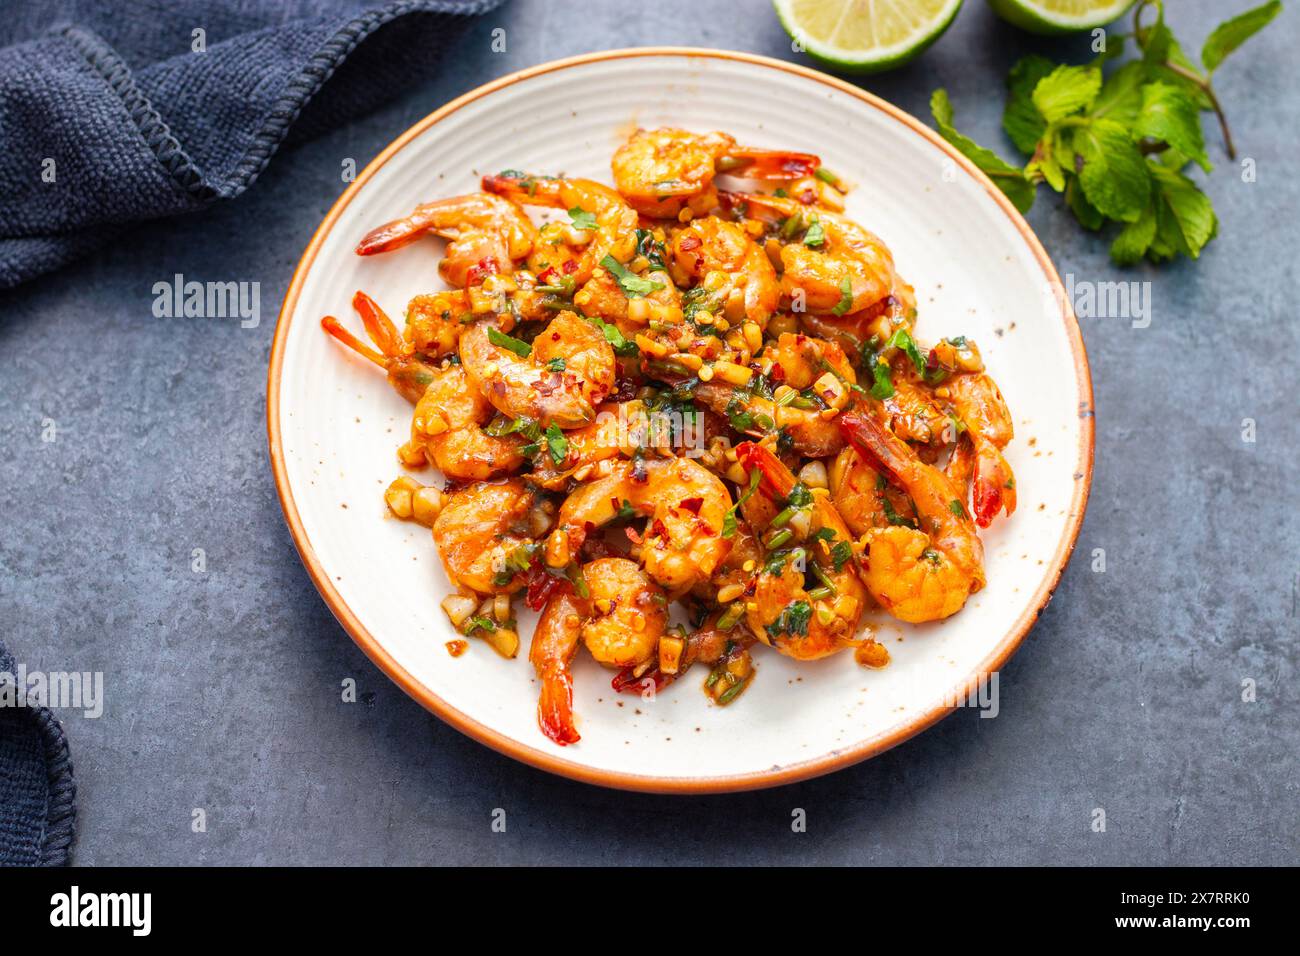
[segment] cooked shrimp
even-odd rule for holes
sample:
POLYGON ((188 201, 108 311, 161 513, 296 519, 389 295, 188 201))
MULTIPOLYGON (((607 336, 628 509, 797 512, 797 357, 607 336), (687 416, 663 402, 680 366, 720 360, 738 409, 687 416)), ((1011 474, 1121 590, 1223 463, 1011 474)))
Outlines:
POLYGON ((524 259, 532 248, 538 230, 522 209, 506 199, 486 193, 477 193, 422 204, 407 216, 375 228, 362 239, 355 252, 364 256, 388 252, 409 244, 427 233, 450 240, 438 271, 448 283, 457 287, 464 287, 489 274, 512 272, 514 263, 524 259))
POLYGON ((756 637, 786 655, 803 660, 820 658, 863 642, 856 634, 866 602, 866 593, 856 571, 849 530, 824 489, 807 489, 769 449, 749 442, 736 449, 743 464, 762 473, 762 493, 787 505, 772 524, 781 523, 766 538, 772 552, 759 568, 747 609, 747 622, 756 637), (819 583, 810 589, 805 582, 805 569, 811 571, 819 583), (803 489, 803 496, 795 497, 796 487, 803 489))
POLYGON ((673 236, 671 243, 671 270, 678 285, 695 287, 684 297, 687 317, 701 322, 701 313, 707 313, 707 321, 721 317, 734 326, 748 320, 763 330, 779 304, 780 286, 772 262, 750 235, 734 223, 712 216, 693 220, 673 236))
POLYGON ((764 349, 762 356, 781 368, 779 375, 773 370, 773 378, 797 390, 807 389, 828 372, 843 382, 855 384, 857 380, 856 372, 841 347, 837 344, 810 336, 792 333, 782 333, 764 349))
POLYGON ((714 175, 720 172, 767 180, 794 180, 815 172, 821 161, 814 155, 737 146, 733 137, 721 132, 697 134, 674 128, 662 128, 653 130, 638 129, 613 156, 612 167, 617 189, 638 212, 651 218, 676 218, 685 206, 698 215, 717 205, 717 195, 713 187, 714 175))
POLYGON ((747 389, 710 382, 696 387, 694 397, 698 403, 728 418, 735 430, 759 438, 779 432, 788 436, 793 448, 809 457, 823 457, 835 454, 844 446, 844 438, 833 419, 824 418, 819 410, 778 404, 775 400, 756 395, 747 389))
POLYGON ((548 547, 548 561, 557 567, 568 563, 571 555, 576 555, 590 532, 617 518, 624 502, 638 513, 651 519, 643 538, 641 560, 648 574, 676 598, 692 588, 698 581, 708 578, 726 554, 731 542, 720 534, 732 499, 722 481, 696 461, 684 458, 616 462, 608 475, 579 486, 562 504, 548 547))
POLYGON ((622 265, 632 259, 636 246, 637 214, 617 192, 602 184, 589 180, 531 176, 513 171, 483 178, 483 188, 491 193, 506 197, 519 203, 568 210, 572 213, 586 213, 594 217, 595 227, 591 229, 574 228, 573 247, 581 249, 576 259, 577 265, 566 273, 578 284, 584 284, 606 256, 611 256, 622 265))
POLYGON ((408 304, 404 339, 415 352, 439 358, 455 354, 462 333, 473 318, 469 296, 463 289, 416 295, 408 304))
POLYGON ((984 585, 983 548, 957 489, 941 471, 919 460, 913 451, 869 413, 855 411, 841 416, 841 425, 848 439, 876 458, 913 500, 921 520, 921 529, 893 526, 868 531, 865 582, 869 591, 888 612, 901 620, 915 623, 946 618, 962 608, 970 595, 984 585))
POLYGON ((553 423, 562 428, 575 428, 593 420, 596 407, 614 388, 616 370, 614 352, 599 329, 570 310, 561 311, 535 338, 531 345, 504 337, 489 320, 473 324, 460 338, 460 358, 470 381, 497 409, 510 418, 529 418, 544 427, 553 423))
POLYGON ((448 576, 455 585, 483 595, 512 593, 525 586, 519 575, 506 574, 518 549, 537 544, 533 532, 538 526, 535 510, 541 507, 542 498, 519 477, 502 481, 474 483, 452 494, 433 523, 432 534, 448 576))
POLYGON ((834 504, 855 536, 859 536, 873 529, 895 525, 918 526, 915 506, 903 491, 889 481, 883 471, 872 465, 858 449, 849 444, 840 452, 829 469, 829 483, 834 504))
POLYGON ((616 557, 596 559, 581 568, 588 593, 586 599, 567 591, 551 596, 535 630, 529 657, 542 684, 538 712, 539 725, 546 735, 561 746, 580 740, 573 723, 571 662, 579 639, 598 663, 611 668, 634 668, 652 659, 667 625, 667 600, 662 590, 631 560, 616 557))
POLYGON ((894 292, 899 283, 891 253, 878 237, 844 216, 825 210, 812 213, 803 204, 787 198, 754 194, 730 194, 733 200, 745 204, 749 214, 771 224, 787 223, 796 217, 805 224, 803 240, 787 242, 780 248, 780 258, 784 268, 780 284, 784 295, 796 304, 802 299, 805 311, 816 313, 852 314, 869 308, 894 292), (815 216, 822 238, 811 245, 807 235, 815 216))
POLYGON ((801 324, 810 334, 835 342, 851 354, 856 354, 873 339, 881 343, 886 342, 897 329, 911 330, 916 318, 915 295, 913 289, 899 278, 891 294, 864 310, 839 316, 829 313, 804 312, 801 317, 801 324))
POLYGON ((411 428, 411 440, 398 454, 408 467, 420 467, 427 461, 432 463, 448 478, 463 481, 478 481, 519 470, 526 460, 521 450, 526 442, 518 433, 497 437, 486 434, 483 429, 493 416, 494 408, 470 382, 462 366, 450 365, 433 371, 433 378, 416 407, 411 428))
POLYGON ((957 374, 944 383, 948 398, 966 428, 975 452, 975 461, 972 509, 979 527, 988 527, 1001 509, 1009 517, 1017 506, 1014 474, 1001 451, 1013 438, 1014 428, 1010 413, 995 382, 984 372, 957 374))

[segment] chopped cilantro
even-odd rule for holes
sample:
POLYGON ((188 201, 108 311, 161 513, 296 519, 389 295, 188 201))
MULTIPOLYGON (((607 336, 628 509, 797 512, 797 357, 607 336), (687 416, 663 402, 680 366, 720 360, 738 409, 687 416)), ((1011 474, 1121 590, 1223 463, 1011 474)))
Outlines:
POLYGON ((599 264, 612 274, 625 295, 629 298, 638 298, 664 288, 664 284, 637 276, 628 270, 610 255, 606 255, 599 264))

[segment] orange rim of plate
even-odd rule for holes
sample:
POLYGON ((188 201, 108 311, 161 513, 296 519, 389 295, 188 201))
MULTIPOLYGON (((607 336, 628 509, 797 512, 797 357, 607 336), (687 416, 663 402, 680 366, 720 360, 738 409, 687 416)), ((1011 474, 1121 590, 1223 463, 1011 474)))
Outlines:
POLYGON ((593 53, 552 61, 498 78, 453 100, 409 128, 379 153, 333 205, 301 256, 279 314, 268 367, 267 424, 271 465, 284 515, 303 564, 330 610, 364 653, 403 690, 437 716, 471 738, 521 762, 566 777, 606 787, 649 792, 693 794, 742 791, 792 783, 838 770, 882 753, 932 726, 956 708, 942 704, 880 735, 814 759, 751 773, 703 777, 655 777, 590 767, 504 735, 452 707, 400 665, 362 623, 338 593, 316 555, 301 520, 287 477, 280 436, 279 389, 282 363, 292 315, 310 268, 342 212, 360 193, 372 176, 407 144, 446 117, 484 97, 537 76, 590 63, 639 57, 669 56, 736 61, 783 71, 824 85, 863 102, 927 139, 976 181, 1006 214, 1040 265, 1058 303, 1069 341, 1080 395, 1081 426, 1075 487, 1067 522, 1048 569, 1028 608, 1013 624, 989 656, 942 700, 965 700, 984 675, 999 670, 1015 652, 1051 598, 1076 542, 1090 491, 1094 449, 1093 393, 1087 356, 1081 333, 1057 272, 1031 228, 1002 192, 965 157, 920 121, 870 93, 818 71, 763 56, 715 49, 683 47, 646 47, 593 53))

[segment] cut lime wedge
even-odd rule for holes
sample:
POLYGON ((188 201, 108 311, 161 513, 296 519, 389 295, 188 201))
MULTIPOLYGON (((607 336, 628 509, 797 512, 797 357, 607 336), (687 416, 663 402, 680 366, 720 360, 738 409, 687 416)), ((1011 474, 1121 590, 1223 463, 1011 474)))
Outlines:
POLYGON ((1034 33, 1045 34, 1062 34, 1091 29, 1108 24, 1123 15, 1136 0, 987 0, 995 12, 1005 21, 1034 33))
POLYGON ((962 0, 774 0, 774 5, 784 29, 812 58, 838 71, 857 73, 873 73, 901 66, 919 54, 944 32, 961 6, 962 0))

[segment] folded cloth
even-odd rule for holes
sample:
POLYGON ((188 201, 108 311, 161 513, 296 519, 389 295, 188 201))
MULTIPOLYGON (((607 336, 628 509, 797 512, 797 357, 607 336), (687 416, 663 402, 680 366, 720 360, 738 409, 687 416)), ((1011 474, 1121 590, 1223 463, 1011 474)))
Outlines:
MULTIPOLYGON (((62 728, 49 710, 43 707, 12 706, 27 689, 12 686, 0 689, 0 765, 0 866, 56 866, 68 863, 75 830, 75 785, 66 741, 62 728)), ((0 684, 14 684, 15 666, 4 645, 0 643, 0 684)))
POLYGON ((439 63, 471 16, 496 8, 502 0, 205 0, 6 0, 0 23, 0 288, 7 288, 62 265, 107 241, 131 223, 195 210, 240 194, 252 184, 283 142, 308 138, 369 110, 439 63))

